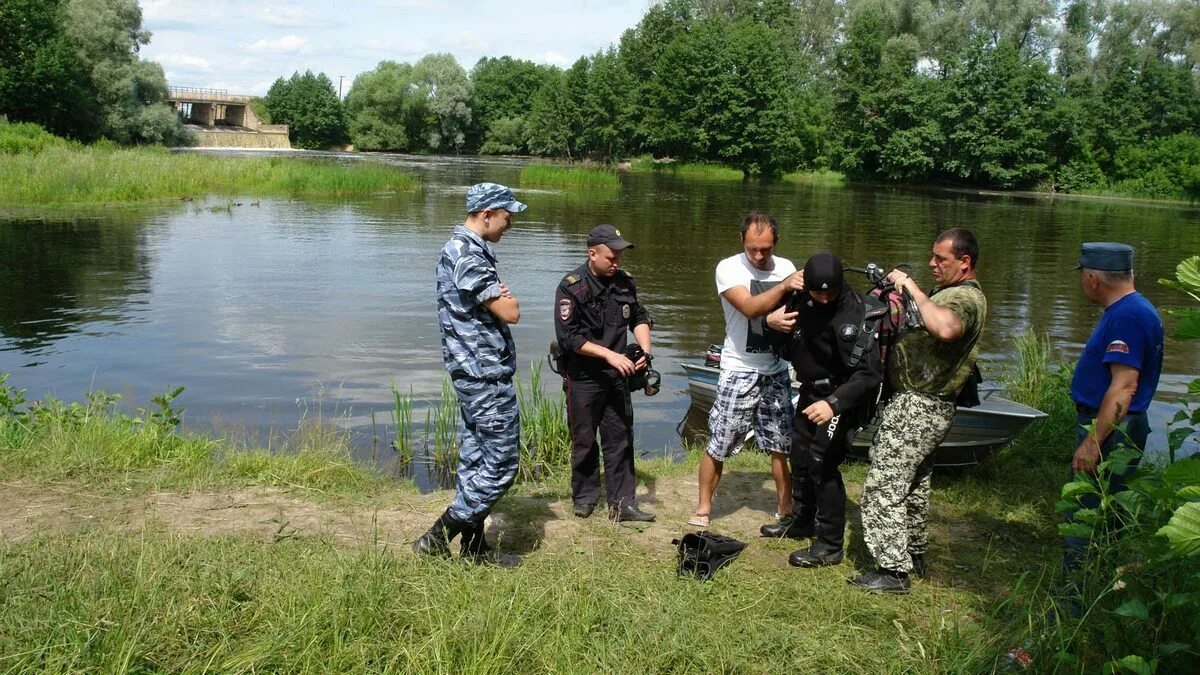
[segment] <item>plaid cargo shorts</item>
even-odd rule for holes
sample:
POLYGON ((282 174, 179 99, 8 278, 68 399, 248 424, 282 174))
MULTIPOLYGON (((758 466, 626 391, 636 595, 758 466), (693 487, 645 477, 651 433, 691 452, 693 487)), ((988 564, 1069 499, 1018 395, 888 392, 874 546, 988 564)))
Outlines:
POLYGON ((715 402, 708 416, 710 437, 705 451, 718 462, 739 451, 752 429, 759 448, 765 451, 783 454, 789 454, 795 413, 791 397, 790 376, 786 369, 774 374, 760 374, 756 372, 737 371, 722 369, 719 377, 715 402))

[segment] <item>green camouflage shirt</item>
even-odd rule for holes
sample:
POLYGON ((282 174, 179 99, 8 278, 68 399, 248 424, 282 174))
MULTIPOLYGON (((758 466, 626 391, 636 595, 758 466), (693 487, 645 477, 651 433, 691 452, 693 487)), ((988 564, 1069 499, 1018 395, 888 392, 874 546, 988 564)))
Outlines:
POLYGON ((965 383, 978 356, 978 340, 982 332, 987 310, 986 298, 981 289, 969 284, 934 289, 930 296, 931 302, 952 310, 964 325, 964 332, 961 338, 952 342, 941 342, 922 329, 910 329, 903 334, 893 349, 888 364, 889 381, 896 391, 910 391, 928 394, 942 398, 953 399, 965 383))

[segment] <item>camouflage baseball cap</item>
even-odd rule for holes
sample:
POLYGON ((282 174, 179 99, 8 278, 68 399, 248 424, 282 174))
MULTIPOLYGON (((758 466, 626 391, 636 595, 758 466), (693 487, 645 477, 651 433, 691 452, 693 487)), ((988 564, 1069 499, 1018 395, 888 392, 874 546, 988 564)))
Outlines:
POLYGON ((512 213, 519 213, 526 209, 527 205, 516 200, 511 189, 503 185, 492 183, 480 183, 471 186, 467 191, 466 200, 467 213, 473 213, 490 209, 503 209, 512 213))

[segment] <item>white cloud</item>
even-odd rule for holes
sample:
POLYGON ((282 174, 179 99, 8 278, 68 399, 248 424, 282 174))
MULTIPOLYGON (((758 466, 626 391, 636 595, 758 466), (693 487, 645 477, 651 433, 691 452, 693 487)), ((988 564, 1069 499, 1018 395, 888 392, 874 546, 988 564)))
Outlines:
POLYGON ((541 56, 541 61, 550 65, 563 66, 567 65, 572 62, 565 56, 554 51, 547 51, 541 56))
POLYGON ((164 25, 197 24, 211 23, 213 15, 219 16, 224 13, 224 2, 199 0, 142 0, 141 4, 144 25, 164 25))
POLYGON ((211 65, 209 61, 203 58, 187 54, 171 53, 156 56, 152 60, 157 62, 165 68, 180 69, 184 71, 198 71, 205 72, 211 70, 211 65))
POLYGON ((296 35, 289 35, 274 40, 263 38, 247 46, 247 51, 268 54, 292 54, 309 52, 309 43, 307 39, 296 35))
POLYGON ((292 6, 269 5, 253 10, 252 15, 254 20, 269 25, 285 27, 308 27, 315 28, 340 25, 341 21, 337 19, 319 17, 306 9, 292 6))
POLYGON ((390 9, 396 9, 412 11, 416 10, 431 11, 436 11, 448 9, 447 3, 436 0, 372 0, 368 4, 390 9))
POLYGON ((431 46, 423 41, 415 41, 399 42, 391 40, 368 39, 349 47, 349 52, 376 58, 403 61, 415 60, 431 51, 431 46))

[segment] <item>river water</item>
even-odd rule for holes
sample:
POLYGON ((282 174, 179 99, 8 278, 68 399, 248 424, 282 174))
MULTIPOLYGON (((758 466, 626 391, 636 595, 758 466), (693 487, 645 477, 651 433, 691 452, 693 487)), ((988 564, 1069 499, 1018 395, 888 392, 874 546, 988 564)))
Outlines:
MULTIPOLYGON (((740 251, 738 224, 752 208, 772 213, 782 225, 777 253, 801 265, 810 253, 829 249, 853 265, 912 263, 923 286, 931 285, 925 264, 934 235, 954 225, 973 229, 981 242, 979 277, 991 305, 983 344, 985 378, 996 379, 1014 352, 1013 337, 1032 331, 1047 331, 1062 358, 1074 359, 1101 313, 1082 296, 1073 267, 1081 240, 1125 241, 1135 246, 1139 288, 1161 309, 1185 307, 1187 297, 1153 283, 1172 274, 1179 259, 1200 252, 1200 210, 1150 204, 969 194, 869 186, 837 188, 677 179, 663 175, 622 174, 619 190, 519 189, 520 160, 340 155, 340 161, 381 161, 404 166, 424 179, 421 191, 334 200, 265 199, 248 193, 224 209, 225 199, 74 214, 0 215, 0 369, 32 399, 48 395, 75 401, 94 388, 119 393, 130 409, 172 385, 185 385, 186 426, 256 444, 317 418, 353 430, 361 458, 388 458, 393 385, 417 398, 414 420, 424 420, 423 407, 440 393, 442 368, 433 279, 435 260, 453 225, 462 221, 465 186, 484 180, 514 185, 529 207, 498 246, 502 277, 522 302, 522 322, 513 328, 523 372, 543 358, 553 334, 553 293, 561 276, 585 260, 585 233, 598 222, 614 223, 636 246, 624 259, 654 320, 655 366, 665 375, 659 396, 635 395, 637 445, 649 454, 678 451, 676 427, 688 408, 686 380, 678 363, 702 358, 706 346, 723 338, 723 320, 712 276, 717 261, 740 251)), ((1170 404, 1200 367, 1200 343, 1169 340, 1152 444, 1162 448, 1170 404)))

